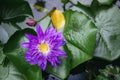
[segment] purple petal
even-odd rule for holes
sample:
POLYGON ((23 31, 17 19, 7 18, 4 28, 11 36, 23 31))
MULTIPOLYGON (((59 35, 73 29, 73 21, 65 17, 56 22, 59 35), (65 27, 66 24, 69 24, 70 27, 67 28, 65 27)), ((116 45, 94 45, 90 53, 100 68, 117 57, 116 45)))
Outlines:
POLYGON ((57 67, 57 65, 55 61, 52 61, 51 63, 53 67, 57 67))
POLYGON ((55 49, 57 49, 62 46, 65 45, 66 42, 64 41, 59 41, 61 40, 57 41, 56 40, 51 42, 52 47, 50 48, 55 49))
POLYGON ((37 36, 36 36, 29 34, 25 34, 25 35, 29 40, 33 39, 37 39, 37 36))
POLYGON ((53 67, 57 67, 57 66, 56 62, 52 59, 53 60, 49 60, 49 61, 52 65, 53 67))
POLYGON ((53 27, 51 26, 47 28, 45 32, 45 34, 49 34, 53 29, 53 27))
POLYGON ((61 41, 58 45, 58 46, 62 46, 65 45, 66 42, 65 41, 61 41))
POLYGON ((27 62, 28 61, 31 65, 33 65, 37 64, 36 58, 32 58, 34 57, 31 55, 29 55, 33 53, 29 51, 25 54, 25 58, 27 62))
POLYGON ((29 42, 25 42, 25 43, 20 44, 20 46, 26 48, 30 48, 30 43, 29 42))
POLYGON ((62 35, 62 33, 58 33, 57 34, 56 29, 55 30, 52 26, 48 28, 45 32, 45 35, 42 30, 42 29, 38 23, 36 26, 37 36, 36 36, 29 34, 25 34, 25 35, 29 40, 29 42, 27 42, 20 44, 22 47, 29 48, 29 49, 25 55, 26 62, 27 60, 31 65, 35 65, 36 64, 43 70, 47 69, 46 68, 47 62, 48 61, 50 62, 52 66, 56 67, 57 65, 57 63, 61 63, 60 59, 58 58, 62 56, 65 57, 67 56, 65 52, 59 49, 59 47, 63 46, 65 43, 65 41, 62 35), (41 44, 44 43, 49 44, 49 48, 50 48, 49 52, 47 55, 43 55, 45 54, 41 52, 39 50, 39 44, 41 44))
POLYGON ((56 58, 56 62, 60 64, 61 64, 61 62, 59 58, 56 58))
POLYGON ((47 60, 46 59, 44 56, 40 56, 38 60, 38 64, 43 71, 46 69, 47 60))
POLYGON ((57 56, 67 57, 66 53, 63 51, 59 49, 55 49, 57 50, 53 50, 52 53, 57 56))
POLYGON ((56 29, 55 29, 51 26, 48 28, 47 29, 45 32, 45 36, 52 36, 56 34, 56 29))
POLYGON ((25 34, 25 35, 29 40, 29 41, 33 43, 32 46, 34 44, 38 44, 38 40, 37 36, 36 36, 29 34, 25 34))
MULTIPOLYGON (((65 43, 65 41, 62 35, 62 33, 57 33, 59 34, 54 33, 56 34, 49 35, 49 37, 48 38, 50 39, 45 38, 54 48, 59 48, 59 47, 64 45, 65 43)), ((46 37, 46 36, 45 35, 45 37, 46 37)))
POLYGON ((49 55, 47 59, 52 65, 53 67, 57 67, 57 66, 56 62, 58 62, 58 60, 56 56, 50 55, 49 55))
POLYGON ((40 24, 37 24, 36 27, 37 34, 39 39, 43 39, 43 37, 44 35, 41 27, 40 24))
POLYGON ((44 61, 40 66, 43 71, 47 68, 46 67, 47 61, 44 61))

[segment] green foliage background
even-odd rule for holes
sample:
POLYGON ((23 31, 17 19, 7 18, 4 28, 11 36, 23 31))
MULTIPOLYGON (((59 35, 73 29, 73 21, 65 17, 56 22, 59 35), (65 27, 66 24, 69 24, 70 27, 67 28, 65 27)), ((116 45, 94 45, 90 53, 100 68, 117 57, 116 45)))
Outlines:
MULTIPOLYGON (((47 72, 61 79, 62 80, 67 79, 70 73, 74 72, 76 69, 80 69, 76 72, 80 72, 87 71, 88 75, 86 79, 91 80, 95 79, 96 80, 110 80, 109 76, 105 77, 107 76, 104 74, 111 73, 111 69, 110 70, 107 66, 107 70, 108 71, 104 70, 98 76, 100 68, 98 64, 103 63, 102 68, 105 68, 106 65, 111 64, 114 66, 118 66, 118 68, 110 67, 112 70, 118 72, 116 73, 112 72, 112 75, 116 77, 115 80, 120 80, 119 76, 120 74, 117 70, 119 70, 120 42, 119 44, 120 38, 120 9, 115 5, 112 3, 116 0, 65 0, 61 0, 64 6, 64 14, 66 21, 64 28, 62 31, 65 39, 67 43, 62 48, 66 53, 68 57, 66 58, 61 58, 62 62, 57 68, 53 68, 49 63, 47 66, 47 68, 45 72, 47 72), (96 67, 98 74, 90 67, 86 65, 90 64, 92 67, 96 67), (72 6, 66 9, 65 7, 67 3, 71 3, 73 5, 72 6), (94 64, 96 65, 92 65, 91 62, 94 64), (96 76, 92 75, 95 74, 96 76)), ((25 36, 23 35, 26 33, 30 33, 36 35, 35 30, 35 28, 31 28, 26 25, 25 23, 28 19, 29 17, 33 17, 33 14, 30 6, 28 2, 23 0, 3 0, 5 1, 0 1, 0 80, 40 80, 44 79, 44 76, 42 76, 43 71, 41 71, 39 67, 36 65, 32 66, 27 63, 24 58, 24 55, 26 51, 27 50, 20 47, 19 44, 26 41, 27 40, 25 36)), ((40 24, 41 24, 43 29, 45 30, 48 26, 50 21, 50 17, 47 17, 41 21, 40 24)))

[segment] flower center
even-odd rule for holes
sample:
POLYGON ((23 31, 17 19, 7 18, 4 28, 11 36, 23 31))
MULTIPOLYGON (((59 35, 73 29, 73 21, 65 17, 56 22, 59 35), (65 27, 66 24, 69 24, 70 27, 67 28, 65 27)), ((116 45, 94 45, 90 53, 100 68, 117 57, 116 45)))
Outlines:
POLYGON ((48 52, 49 48, 48 44, 44 43, 43 43, 39 45, 39 50, 43 53, 44 53, 48 52))

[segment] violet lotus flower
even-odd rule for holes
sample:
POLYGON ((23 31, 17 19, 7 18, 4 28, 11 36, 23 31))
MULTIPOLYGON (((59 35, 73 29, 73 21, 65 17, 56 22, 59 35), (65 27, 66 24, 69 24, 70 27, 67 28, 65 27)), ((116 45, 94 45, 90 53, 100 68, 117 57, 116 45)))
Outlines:
POLYGON ((25 23, 29 26, 33 26, 37 23, 36 22, 33 18, 29 18, 29 19, 30 20, 25 23))
POLYGON ((26 42, 25 42, 21 44, 20 45, 25 48, 28 48, 28 50, 25 54, 25 57, 26 61, 32 65, 36 65, 37 63, 38 67, 39 65, 41 69, 44 70, 46 69, 47 62, 50 62, 53 67, 56 67, 57 65, 57 63, 61 63, 60 59, 59 58, 60 56, 65 57, 66 57, 66 53, 63 51, 59 49, 59 48, 65 44, 65 41, 63 37, 62 38, 62 33, 58 33, 55 31, 57 30, 51 27, 49 27, 43 34, 43 32, 39 24, 36 25, 37 36, 30 34, 25 34, 25 35, 28 39, 30 41, 26 42))

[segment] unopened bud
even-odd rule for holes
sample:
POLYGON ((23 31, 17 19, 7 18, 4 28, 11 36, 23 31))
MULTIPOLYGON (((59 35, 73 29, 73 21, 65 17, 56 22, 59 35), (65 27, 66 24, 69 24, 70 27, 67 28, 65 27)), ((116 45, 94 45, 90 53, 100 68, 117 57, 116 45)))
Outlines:
POLYGON ((58 30, 59 30, 64 27, 65 23, 65 18, 62 12, 56 9, 55 8, 52 12, 51 10, 50 16, 54 27, 58 30))
POLYGON ((29 26, 33 26, 37 23, 36 22, 33 18, 29 18, 29 19, 30 20, 25 23, 29 26))

